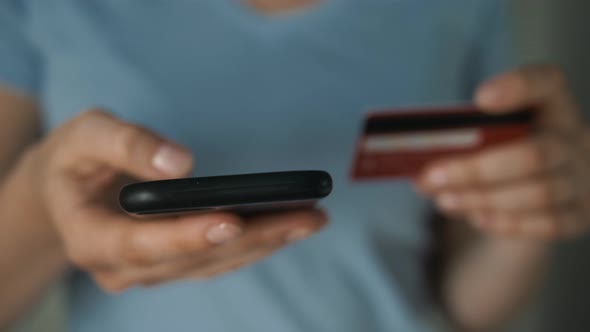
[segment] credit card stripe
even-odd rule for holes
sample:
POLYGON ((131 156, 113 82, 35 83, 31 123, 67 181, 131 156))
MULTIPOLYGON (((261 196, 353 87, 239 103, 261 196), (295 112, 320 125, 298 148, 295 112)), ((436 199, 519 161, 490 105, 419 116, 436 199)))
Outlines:
POLYGON ((397 134, 384 134, 368 136, 364 141, 362 147, 364 152, 369 153, 398 152, 401 151, 420 151, 442 149, 458 149, 474 147, 481 143, 481 137, 479 129, 464 129, 462 130, 454 130, 423 133, 397 134))
POLYGON ((374 115, 365 122, 364 134, 374 134, 400 132, 409 132, 472 127, 481 127, 496 126, 514 124, 530 124, 534 118, 534 113, 530 110, 524 110, 518 112, 496 115, 485 114, 480 112, 450 112, 430 113, 402 114, 388 113, 374 115))

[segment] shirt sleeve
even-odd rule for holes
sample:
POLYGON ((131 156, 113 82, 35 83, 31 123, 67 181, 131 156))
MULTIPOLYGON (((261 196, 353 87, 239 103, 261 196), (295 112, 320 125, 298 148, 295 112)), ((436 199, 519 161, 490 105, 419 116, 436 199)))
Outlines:
POLYGON ((0 0, 0 83, 32 95, 37 95, 39 88, 39 59, 38 52, 35 46, 31 41, 27 30, 28 20, 26 8, 24 0, 0 0))
POLYGON ((471 93, 484 81, 496 75, 509 70, 516 65, 517 61, 514 42, 514 32, 510 7, 506 0, 490 0, 488 1, 483 1, 478 14, 474 23, 474 38, 472 51, 469 55, 467 66, 469 89, 471 93))

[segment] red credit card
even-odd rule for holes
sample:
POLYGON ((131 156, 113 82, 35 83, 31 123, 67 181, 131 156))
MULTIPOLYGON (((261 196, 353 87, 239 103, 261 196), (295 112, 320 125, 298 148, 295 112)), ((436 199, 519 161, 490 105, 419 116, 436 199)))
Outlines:
POLYGON ((382 110, 368 113, 361 136, 358 142, 352 170, 352 178, 357 181, 401 177, 414 177, 433 161, 448 157, 471 153, 491 146, 504 143, 526 137, 531 132, 535 113, 530 109, 499 115, 492 115, 481 112, 474 106, 454 106, 450 107, 436 107, 424 109, 382 110))

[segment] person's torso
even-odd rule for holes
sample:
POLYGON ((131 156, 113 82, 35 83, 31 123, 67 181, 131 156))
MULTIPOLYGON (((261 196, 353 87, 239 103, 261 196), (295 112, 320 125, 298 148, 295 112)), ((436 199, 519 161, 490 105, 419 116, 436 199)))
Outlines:
POLYGON ((425 225, 428 203, 413 192, 407 181, 353 185, 348 177, 354 145, 364 113, 371 107, 447 102, 465 99, 470 92, 467 67, 477 6, 470 1, 348 0, 325 0, 318 7, 279 17, 263 17, 242 6, 238 0, 190 1, 57 0, 49 2, 31 1, 31 32, 43 53, 44 71, 41 93, 47 128, 53 128, 84 109, 99 106, 190 147, 196 155, 196 176, 303 169, 327 169, 334 178, 334 193, 323 203, 332 219, 331 226, 318 236, 292 247, 259 264, 216 280, 175 283, 154 289, 134 289, 120 295, 106 295, 86 276, 78 275, 72 280, 70 299, 71 331, 264 331, 409 331, 417 329, 420 305, 428 302, 423 268, 428 239, 425 225))

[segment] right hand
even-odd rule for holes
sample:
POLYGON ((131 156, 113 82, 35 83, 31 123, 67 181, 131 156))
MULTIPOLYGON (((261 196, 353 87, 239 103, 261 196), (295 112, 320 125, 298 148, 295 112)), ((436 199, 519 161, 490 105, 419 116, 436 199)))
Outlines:
POLYGON ((29 153, 30 177, 44 216, 60 240, 64 252, 70 262, 90 273, 102 288, 111 292, 118 292, 135 285, 152 285, 179 279, 197 279, 215 276, 255 262, 293 241, 302 239, 319 230, 327 221, 322 211, 309 210, 259 217, 245 222, 235 215, 226 213, 216 213, 164 218, 141 222, 124 214, 113 204, 118 180, 125 175, 145 180, 181 177, 188 174, 192 167, 192 159, 188 151, 142 128, 121 121, 102 111, 89 111, 78 116, 54 131, 29 153))

